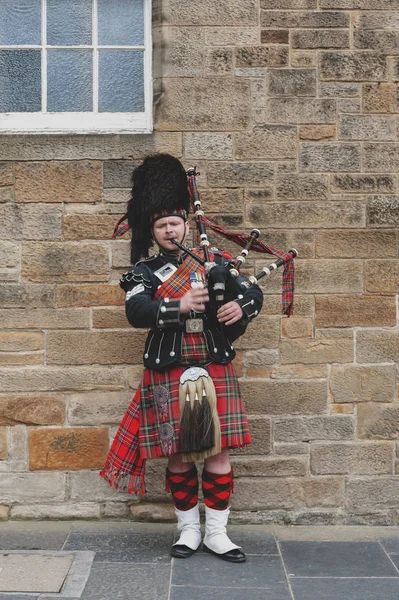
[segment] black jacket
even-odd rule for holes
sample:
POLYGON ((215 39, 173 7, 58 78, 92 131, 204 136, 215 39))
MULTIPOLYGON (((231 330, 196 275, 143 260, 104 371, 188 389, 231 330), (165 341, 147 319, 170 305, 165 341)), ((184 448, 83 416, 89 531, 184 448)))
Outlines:
MULTIPOLYGON (((244 333, 248 324, 260 311, 263 301, 263 294, 259 287, 241 275, 237 278, 229 277, 226 285, 225 302, 235 300, 242 308, 244 315, 243 319, 229 326, 221 326, 216 317, 216 307, 212 301, 206 305, 205 313, 192 313, 185 315, 180 315, 180 299, 154 299, 157 290, 164 281, 170 277, 186 257, 159 254, 139 262, 121 278, 120 285, 126 293, 126 314, 129 322, 134 328, 150 328, 144 351, 144 365, 155 370, 163 371, 179 364, 181 359, 182 334, 185 330, 185 322, 191 318, 201 318, 210 361, 225 364, 234 359, 235 353, 231 343, 244 333)), ((215 264, 228 268, 230 263, 219 250, 212 249, 215 264)))

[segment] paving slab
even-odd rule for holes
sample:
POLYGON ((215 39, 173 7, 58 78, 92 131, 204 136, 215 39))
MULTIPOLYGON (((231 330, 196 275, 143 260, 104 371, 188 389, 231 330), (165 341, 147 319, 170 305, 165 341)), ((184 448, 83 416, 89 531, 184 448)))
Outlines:
POLYGON ((269 588, 220 588, 198 587, 172 586, 170 596, 170 600, 207 600, 213 596, 219 600, 293 600, 287 585, 280 584, 269 588))
POLYGON ((170 565, 156 564, 94 563, 92 569, 88 582, 82 596, 82 600, 168 600, 170 575, 170 565))
POLYGON ((398 600, 399 596, 399 579, 389 579, 379 578, 375 579, 365 578, 358 578, 340 579, 334 578, 300 579, 298 578, 291 581, 293 591, 295 600, 398 600))
POLYGON ((67 538, 68 531, 45 531, 31 530, 27 528, 23 531, 19 530, 2 530, 0 527, 0 550, 61 550, 67 538))
POLYGON ((288 574, 295 577, 395 577, 399 575, 389 558, 379 543, 375 542, 281 542, 282 555, 288 574))
POLYGON ((53 557, 34 554, 9 554, 5 555, 0 555, 0 591, 5 592, 59 592, 63 584, 74 559, 73 555, 53 557))
POLYGON ((170 561, 170 549, 173 542, 173 535, 172 531, 155 533, 155 531, 149 532, 145 532, 138 530, 125 533, 122 532, 109 534, 105 532, 98 533, 86 532, 71 532, 67 542, 65 545, 64 550, 68 551, 73 550, 86 550, 96 552, 95 562, 126 562, 157 563, 170 561))
POLYGON ((282 562, 279 556, 247 556, 247 562, 238 564, 229 563, 211 555, 199 551, 188 560, 184 559, 174 559, 172 571, 172 585, 186 585, 202 587, 206 581, 207 587, 219 588, 272 588, 286 584, 286 578, 282 562))
POLYGON ((271 554, 279 554, 279 552, 275 538, 272 533, 265 531, 260 531, 258 527, 254 526, 232 526, 228 528, 228 534, 232 541, 243 548, 246 554, 256 555, 271 554))

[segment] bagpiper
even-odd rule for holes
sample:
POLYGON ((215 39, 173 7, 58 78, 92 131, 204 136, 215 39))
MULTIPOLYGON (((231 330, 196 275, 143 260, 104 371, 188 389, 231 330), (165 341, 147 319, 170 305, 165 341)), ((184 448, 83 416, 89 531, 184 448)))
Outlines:
POLYGON ((178 159, 168 154, 156 154, 147 157, 132 173, 132 191, 127 213, 128 227, 132 230, 131 257, 133 268, 122 276, 120 284, 126 294, 126 316, 132 327, 149 329, 143 356, 144 370, 140 385, 122 421, 101 474, 112 486, 138 494, 145 493, 144 476, 146 459, 168 456, 166 475, 166 490, 171 492, 176 513, 180 537, 172 547, 171 556, 178 558, 187 558, 197 551, 201 543, 200 517, 198 499, 199 485, 196 462, 203 459, 202 488, 205 507, 205 532, 203 550, 229 562, 245 562, 243 549, 230 541, 226 530, 229 514, 229 502, 233 487, 233 473, 229 458, 229 449, 242 448, 252 443, 246 414, 232 360, 235 356, 233 342, 244 333, 248 325, 260 312, 263 300, 262 289, 242 275, 231 277, 232 257, 226 252, 213 248, 208 249, 209 262, 196 260, 204 255, 201 248, 185 249, 189 228, 190 197, 185 169, 178 159), (158 251, 151 255, 154 243, 158 251))

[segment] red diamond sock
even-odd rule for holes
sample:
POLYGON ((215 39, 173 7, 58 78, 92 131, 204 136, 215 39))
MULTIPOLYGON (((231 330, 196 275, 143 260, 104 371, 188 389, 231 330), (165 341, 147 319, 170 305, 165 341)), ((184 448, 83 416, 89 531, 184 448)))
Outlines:
POLYGON ((184 511, 186 511, 194 507, 198 502, 198 476, 196 467, 195 466, 188 471, 181 473, 174 473, 167 469, 166 472, 166 490, 171 492, 174 504, 177 509, 184 511))
POLYGON ((215 510, 226 510, 228 507, 231 493, 233 489, 233 470, 226 474, 218 474, 209 472, 204 467, 202 474, 202 487, 205 505, 215 510))

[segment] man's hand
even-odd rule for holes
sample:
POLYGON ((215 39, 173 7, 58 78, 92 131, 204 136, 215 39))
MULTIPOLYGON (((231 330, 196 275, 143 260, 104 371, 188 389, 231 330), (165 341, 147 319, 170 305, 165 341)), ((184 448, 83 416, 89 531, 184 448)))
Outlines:
POLYGON ((197 289, 193 288, 188 291, 180 300, 180 314, 186 314, 190 312, 190 310, 203 311, 205 310, 205 303, 209 301, 209 297, 207 288, 201 289, 197 289))
POLYGON ((234 301, 232 301, 225 304, 218 310, 217 315, 218 321, 228 326, 240 320, 243 316, 243 312, 239 304, 234 301))

